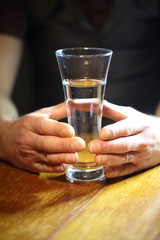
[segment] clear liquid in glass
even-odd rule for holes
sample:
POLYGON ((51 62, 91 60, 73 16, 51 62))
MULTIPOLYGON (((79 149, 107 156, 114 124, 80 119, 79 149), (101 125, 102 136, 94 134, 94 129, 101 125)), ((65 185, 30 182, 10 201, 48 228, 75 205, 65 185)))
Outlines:
POLYGON ((102 110, 103 96, 105 85, 104 81, 95 79, 72 79, 70 80, 63 80, 63 84, 67 108, 68 123, 72 125, 75 130, 75 135, 79 137, 83 138, 86 143, 86 147, 83 152, 78 153, 78 162, 74 166, 79 169, 92 168, 97 168, 96 163, 95 165, 94 159, 95 155, 90 153, 87 149, 87 146, 90 141, 99 137, 99 132, 101 128, 102 110))

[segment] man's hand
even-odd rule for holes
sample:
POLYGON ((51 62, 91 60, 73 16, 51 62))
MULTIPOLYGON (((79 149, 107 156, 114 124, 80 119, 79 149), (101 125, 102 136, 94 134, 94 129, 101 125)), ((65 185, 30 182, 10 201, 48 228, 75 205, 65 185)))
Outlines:
POLYGON ((61 172, 65 171, 65 164, 74 164, 77 160, 77 156, 76 152, 82 151, 85 146, 84 141, 80 138, 74 136, 74 131, 72 127, 66 123, 56 121, 66 116, 65 102, 54 107, 46 108, 40 110, 22 117, 17 120, 13 121, 0 120, 0 124, 1 128, 0 135, 1 142, 0 149, 0 158, 5 160, 22 169, 37 172, 61 172))
POLYGON ((95 161, 97 165, 101 165, 105 166, 105 175, 110 178, 122 176, 130 174, 156 165, 160 163, 160 119, 153 116, 149 116, 145 114, 139 112, 132 108, 128 107, 124 107, 111 104, 105 101, 104 104, 103 115, 106 117, 116 121, 116 123, 111 124, 103 128, 100 133, 100 140, 95 140, 89 143, 88 148, 90 152, 96 154, 95 161))

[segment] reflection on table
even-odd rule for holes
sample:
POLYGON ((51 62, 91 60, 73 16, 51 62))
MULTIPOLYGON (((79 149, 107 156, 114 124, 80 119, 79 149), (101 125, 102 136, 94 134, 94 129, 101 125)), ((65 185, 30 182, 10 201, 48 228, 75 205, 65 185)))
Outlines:
POLYGON ((18 169, 4 162, 0 161, 0 239, 3 240, 45 240, 73 240, 95 240, 99 239, 116 240, 128 240, 132 239, 145 240, 160 239, 160 166, 156 167, 128 177, 116 179, 107 179, 102 183, 94 183, 96 182, 74 184, 66 182, 65 175, 51 179, 41 177, 37 174, 32 173, 18 169))

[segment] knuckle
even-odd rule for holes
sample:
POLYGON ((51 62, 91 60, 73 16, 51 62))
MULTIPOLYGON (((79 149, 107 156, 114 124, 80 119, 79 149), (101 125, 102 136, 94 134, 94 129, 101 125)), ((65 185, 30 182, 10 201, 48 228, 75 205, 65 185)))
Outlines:
POLYGON ((141 154, 141 160, 146 160, 150 158, 151 158, 152 155, 152 151, 148 150, 144 152, 141 154))
POLYGON ((51 154, 48 154, 44 152, 43 154, 43 158, 44 162, 47 162, 45 163, 49 162, 51 162, 49 161, 53 158, 51 154))
POLYGON ((37 125, 38 131, 40 134, 43 134, 45 122, 45 118, 43 117, 38 117, 37 121, 37 125))
POLYGON ((19 150, 22 151, 25 149, 25 142, 24 137, 22 137, 17 139, 16 138, 16 143, 17 145, 19 150))
POLYGON ((129 155, 127 154, 125 154, 122 159, 123 163, 127 163, 129 160, 129 155))
POLYGON ((39 136, 36 141, 37 141, 37 144, 36 144, 38 147, 39 148, 43 150, 43 151, 47 149, 48 143, 47 137, 46 139, 45 137, 45 141, 43 137, 39 136))
POLYGON ((142 151, 148 151, 153 147, 155 143, 154 139, 150 136, 147 135, 147 136, 144 134, 142 134, 138 137, 140 137, 139 142, 139 147, 141 150, 142 151))
POLYGON ((123 152, 125 152, 130 150, 131 148, 131 143, 128 141, 124 142, 121 146, 122 153, 123 152))
POLYGON ((30 126, 30 121, 31 117, 28 115, 25 116, 21 118, 21 122, 20 125, 22 129, 24 129, 28 128, 29 124, 30 126))
POLYGON ((112 128, 106 128, 107 132, 106 130, 106 135, 110 135, 109 136, 111 139, 115 137, 118 133, 116 129, 113 130, 112 128))
POLYGON ((19 128, 17 132, 17 138, 16 136, 15 141, 18 147, 22 149, 23 149, 25 144, 27 143, 27 139, 25 135, 25 133, 23 129, 24 128, 19 128))
POLYGON ((128 136, 132 135, 133 131, 132 127, 128 127, 126 130, 126 133, 128 136))
POLYGON ((134 161, 135 157, 135 154, 131 152, 130 153, 124 154, 123 159, 122 157, 122 162, 125 163, 129 163, 130 161, 130 163, 134 161))
POLYGON ((24 130, 23 128, 19 128, 17 132, 17 138, 16 136, 15 141, 16 145, 20 148, 19 149, 23 150, 21 149, 28 149, 32 144, 32 137, 30 133, 25 131, 24 130))
POLYGON ((139 145, 140 149, 143 151, 144 151, 148 150, 149 144, 145 139, 142 139, 139 145))

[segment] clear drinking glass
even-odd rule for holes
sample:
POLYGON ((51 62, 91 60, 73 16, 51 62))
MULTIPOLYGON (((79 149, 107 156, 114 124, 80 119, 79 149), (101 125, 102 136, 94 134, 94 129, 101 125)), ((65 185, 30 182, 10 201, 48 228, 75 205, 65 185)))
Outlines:
POLYGON ((67 169, 66 174, 67 179, 71 182, 80 181, 101 181, 105 178, 104 174, 104 170, 102 166, 97 166, 94 161, 94 154, 89 153, 87 149, 87 145, 91 140, 99 138, 99 132, 101 128, 102 116, 102 112, 103 102, 109 66, 112 54, 112 50, 100 48, 92 48, 84 47, 82 48, 69 48, 57 50, 56 53, 57 60, 61 76, 64 92, 66 102, 67 110, 68 123, 72 125, 75 131, 76 136, 80 137, 84 139, 86 143, 86 147, 84 151, 78 153, 79 157, 78 162, 73 165, 69 165, 67 169))

